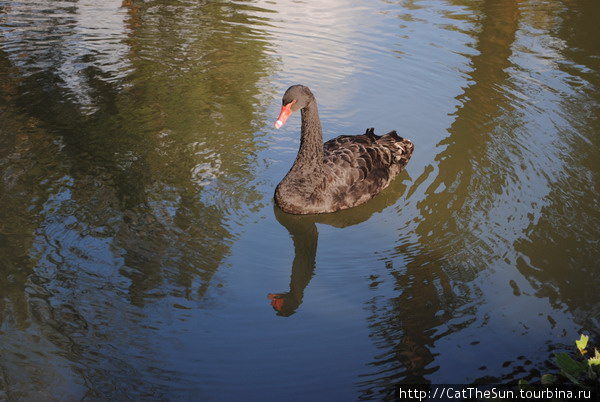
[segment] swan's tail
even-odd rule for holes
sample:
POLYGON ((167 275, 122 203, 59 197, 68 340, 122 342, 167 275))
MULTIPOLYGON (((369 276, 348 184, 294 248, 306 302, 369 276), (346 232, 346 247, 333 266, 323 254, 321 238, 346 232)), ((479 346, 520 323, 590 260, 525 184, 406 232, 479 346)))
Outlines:
MULTIPOLYGON (((394 158, 394 161, 398 164, 403 168, 407 164, 411 157, 414 151, 414 144, 408 139, 399 136, 395 130, 394 130, 378 138, 377 142, 385 144, 391 152, 394 158)), ((366 131, 373 136, 374 134, 371 128, 369 132, 369 130, 366 131)))

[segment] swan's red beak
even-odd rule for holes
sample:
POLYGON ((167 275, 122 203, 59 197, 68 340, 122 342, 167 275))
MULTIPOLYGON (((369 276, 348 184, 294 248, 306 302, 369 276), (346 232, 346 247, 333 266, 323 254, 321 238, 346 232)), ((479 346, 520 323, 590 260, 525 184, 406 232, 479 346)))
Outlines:
POLYGON ((271 304, 273 308, 277 311, 281 311, 283 307, 284 303, 285 300, 283 299, 282 294, 276 294, 268 293, 267 298, 271 300, 271 304))
POLYGON ((284 125, 286 121, 292 113, 292 112, 291 108, 294 103, 295 102, 291 102, 286 105, 282 106, 280 114, 276 122, 275 123, 275 128, 279 129, 280 128, 284 125))

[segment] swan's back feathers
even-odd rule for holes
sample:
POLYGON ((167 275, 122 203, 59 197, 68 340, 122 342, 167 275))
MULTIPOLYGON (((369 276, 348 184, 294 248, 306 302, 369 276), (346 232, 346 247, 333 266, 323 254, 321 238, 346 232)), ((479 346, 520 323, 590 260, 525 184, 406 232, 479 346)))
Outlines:
MULTIPOLYGON (((375 135, 371 127, 364 135, 350 136, 340 136, 324 143, 324 181, 322 185, 328 188, 325 192, 329 194, 331 199, 329 201, 333 210, 349 208, 364 202, 371 198, 389 185, 389 184, 408 162, 414 149, 413 143, 401 137, 394 130, 382 136, 375 135)), ((322 190, 317 187, 316 192, 322 190)))

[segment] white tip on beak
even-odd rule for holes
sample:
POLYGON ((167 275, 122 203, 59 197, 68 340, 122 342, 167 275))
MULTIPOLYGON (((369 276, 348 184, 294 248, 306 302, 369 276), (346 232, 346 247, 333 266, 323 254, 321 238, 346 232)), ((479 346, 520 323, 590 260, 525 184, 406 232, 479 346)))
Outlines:
POLYGON ((278 129, 285 123, 283 121, 278 119, 275 123, 275 128, 278 129))

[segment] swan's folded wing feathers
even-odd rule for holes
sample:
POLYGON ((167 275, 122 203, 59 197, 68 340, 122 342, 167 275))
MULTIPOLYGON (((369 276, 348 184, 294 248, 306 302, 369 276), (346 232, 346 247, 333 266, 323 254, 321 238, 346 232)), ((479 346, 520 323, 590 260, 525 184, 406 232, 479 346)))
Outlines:
POLYGON ((369 127, 364 135, 350 136, 339 136, 329 141, 324 144, 325 158, 325 164, 333 175, 336 176, 334 187, 347 185, 346 191, 359 187, 368 187, 370 191, 377 191, 376 187, 386 185, 389 180, 390 170, 392 166, 412 153, 412 147, 408 148, 405 140, 398 135, 394 130, 382 136, 375 135, 373 129, 369 127), (367 181, 368 183, 357 184, 362 181, 367 181))

